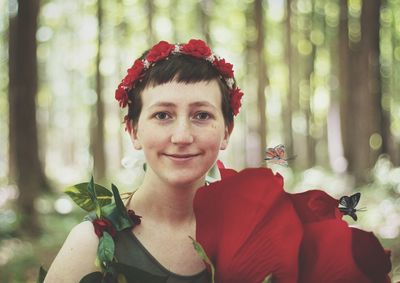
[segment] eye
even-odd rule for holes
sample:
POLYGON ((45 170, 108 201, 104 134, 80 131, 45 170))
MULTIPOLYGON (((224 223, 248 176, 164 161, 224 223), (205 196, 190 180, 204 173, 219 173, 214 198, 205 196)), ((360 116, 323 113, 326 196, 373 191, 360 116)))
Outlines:
POLYGON ((198 112, 200 113, 196 113, 195 118, 199 120, 207 120, 212 117, 211 116, 209 113, 205 112, 198 112))
POLYGON ((165 120, 171 117, 170 116, 168 113, 164 112, 158 112, 154 114, 154 117, 159 120, 165 120))

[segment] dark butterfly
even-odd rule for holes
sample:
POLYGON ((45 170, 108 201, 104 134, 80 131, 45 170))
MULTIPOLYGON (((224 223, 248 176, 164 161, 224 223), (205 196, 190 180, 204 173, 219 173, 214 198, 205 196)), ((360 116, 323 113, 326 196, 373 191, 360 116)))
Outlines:
POLYGON ((358 209, 355 208, 357 205, 360 199, 361 193, 358 192, 350 196, 342 196, 339 200, 339 209, 344 215, 348 215, 352 217, 354 221, 357 221, 357 217, 356 212, 359 211, 364 211, 364 208, 358 209))
POLYGON ((295 157, 287 158, 286 159, 286 155, 285 146, 282 144, 280 144, 272 148, 267 148, 266 155, 264 159, 265 160, 272 163, 276 163, 275 164, 287 166, 288 164, 288 162, 287 161, 294 158, 295 157))

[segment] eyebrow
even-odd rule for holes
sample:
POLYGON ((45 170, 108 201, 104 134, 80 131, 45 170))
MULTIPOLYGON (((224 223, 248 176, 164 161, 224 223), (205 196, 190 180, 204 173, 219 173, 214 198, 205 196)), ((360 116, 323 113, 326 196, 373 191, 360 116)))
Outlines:
MULTIPOLYGON (((176 104, 169 102, 157 102, 153 104, 148 108, 161 107, 176 107, 176 104)), ((193 107, 193 106, 197 107, 202 106, 208 106, 214 108, 216 107, 207 101, 195 101, 197 102, 190 103, 189 106, 193 107)))

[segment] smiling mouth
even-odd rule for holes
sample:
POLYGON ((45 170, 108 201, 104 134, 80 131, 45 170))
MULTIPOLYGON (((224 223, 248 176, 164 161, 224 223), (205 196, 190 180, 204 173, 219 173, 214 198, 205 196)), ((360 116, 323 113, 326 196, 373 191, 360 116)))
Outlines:
POLYGON ((173 160, 182 161, 189 160, 195 157, 201 155, 199 154, 163 154, 173 160))

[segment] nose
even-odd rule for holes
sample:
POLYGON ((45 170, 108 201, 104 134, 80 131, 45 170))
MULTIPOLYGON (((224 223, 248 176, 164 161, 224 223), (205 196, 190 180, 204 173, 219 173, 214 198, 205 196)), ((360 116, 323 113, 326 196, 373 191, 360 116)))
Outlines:
POLYGON ((181 120, 177 121, 171 135, 171 142, 174 144, 189 144, 193 143, 194 139, 192 132, 192 128, 190 122, 186 120, 181 120))

